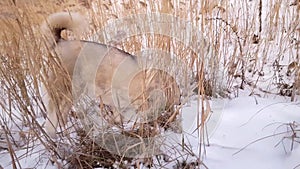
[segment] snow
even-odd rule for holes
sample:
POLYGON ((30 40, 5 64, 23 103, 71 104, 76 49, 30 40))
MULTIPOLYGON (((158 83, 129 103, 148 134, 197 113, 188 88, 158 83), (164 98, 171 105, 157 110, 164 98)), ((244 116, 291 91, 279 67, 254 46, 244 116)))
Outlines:
MULTIPOLYGON (((206 150, 203 161, 206 166, 211 169, 238 169, 243 168, 250 169, 254 168, 261 169, 273 169, 294 168, 300 164, 299 156, 300 158, 299 138, 295 138, 293 148, 292 143, 290 128, 287 124, 295 124, 300 121, 300 102, 289 102, 286 98, 277 96, 276 98, 263 98, 252 96, 247 96, 245 91, 245 94, 233 99, 217 99, 210 102, 213 112, 207 125, 209 132, 209 144, 206 143, 206 150)), ((197 154, 198 146, 197 132, 193 132, 197 123, 197 100, 195 99, 182 108, 182 124, 184 132, 196 155, 197 154)), ((49 163, 48 154, 43 149, 43 145, 38 145, 33 149, 16 151, 19 156, 23 155, 20 159, 20 165, 24 168, 36 167, 39 168, 56 168, 49 163), (32 151, 31 155, 24 155, 26 151, 32 151)), ((0 165, 5 168, 12 168, 9 153, 6 151, 1 151, 0 158, 0 165)), ((294 127, 299 131, 295 134, 300 135, 299 126, 294 127)))
MULTIPOLYGON (((15 155, 19 157, 19 164, 21 165, 17 165, 17 168, 39 168, 54 169, 58 168, 56 166, 52 165, 49 159, 49 154, 47 153, 42 145, 37 145, 39 146, 34 146, 34 148, 33 149, 29 148, 30 149, 25 149, 17 150, 15 155)), ((8 152, 6 151, 1 151, 0 154, 0 167, 1 165, 4 169, 8 169, 13 168, 12 163, 12 161, 8 152)))
MULTIPOLYGON (((286 102, 284 98, 269 99, 263 98, 256 98, 249 96, 243 96, 230 100, 225 105, 222 114, 222 118, 218 127, 210 138, 210 145, 206 147, 206 156, 204 162, 209 168, 216 169, 221 168, 230 169, 251 168, 272 169, 293 168, 300 164, 300 152, 299 143, 296 143, 291 151, 291 145, 292 141, 288 137, 292 134, 287 132, 287 127, 284 123, 292 123, 300 120, 300 107, 299 103, 286 102)), ((298 135, 300 134, 298 126, 298 135)))

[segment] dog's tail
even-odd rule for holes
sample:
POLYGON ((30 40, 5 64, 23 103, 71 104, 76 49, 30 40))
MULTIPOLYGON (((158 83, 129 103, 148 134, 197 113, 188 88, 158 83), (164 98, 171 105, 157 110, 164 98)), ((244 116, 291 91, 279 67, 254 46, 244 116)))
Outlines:
POLYGON ((63 12, 59 12, 61 13, 57 13, 51 14, 41 26, 41 30, 43 35, 45 36, 47 42, 51 44, 57 43, 58 41, 62 39, 61 34, 61 33, 64 29, 69 30, 73 32, 75 36, 78 36, 87 30, 89 26, 86 18, 81 15, 82 14, 77 13, 63 12))

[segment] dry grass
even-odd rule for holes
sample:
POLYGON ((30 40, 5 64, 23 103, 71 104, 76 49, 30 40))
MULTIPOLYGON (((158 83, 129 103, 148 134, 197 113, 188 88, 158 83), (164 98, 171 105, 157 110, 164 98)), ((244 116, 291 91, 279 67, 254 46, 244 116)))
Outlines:
MULTIPOLYGON (((99 166, 112 166, 118 160, 120 167, 126 168, 125 161, 133 161, 137 159, 112 154, 95 143, 93 139, 86 137, 86 133, 76 139, 65 135, 62 139, 67 141, 75 153, 71 155, 62 153, 57 147, 61 143, 52 141, 45 132, 42 123, 46 115, 45 104, 43 98, 45 92, 39 88, 43 85, 50 86, 45 79, 50 71, 61 69, 59 58, 51 57, 47 48, 41 38, 39 27, 40 23, 51 13, 62 11, 78 11, 87 15, 91 21, 91 30, 81 39, 91 39, 118 47, 132 54, 145 55, 142 51, 146 49, 161 51, 169 58, 178 58, 177 62, 173 62, 168 68, 179 84, 183 94, 182 103, 186 103, 191 95, 195 93, 199 95, 199 105, 204 105, 205 100, 211 97, 230 97, 237 94, 239 89, 251 88, 252 94, 259 95, 273 93, 291 97, 291 100, 296 100, 299 86, 299 48, 300 42, 299 3, 284 4, 278 0, 274 0, 266 2, 245 0, 234 2, 225 1, 220 2, 207 0, 201 1, 137 1, 133 0, 121 1, 103 1, 81 0, 63 1, 45 0, 35 1, 8 0, 0 2, 0 31, 1 44, 0 51, 1 55, 0 74, 1 96, 0 103, 2 110, 0 117, 2 130, 0 136, 8 144, 0 145, 10 153, 13 168, 22 168, 16 150, 21 149, 30 149, 35 142, 42 145, 50 152, 52 161, 60 168, 65 167, 61 160, 67 160, 70 166, 80 168, 89 168, 99 166), (152 23, 139 25, 142 33, 138 32, 135 25, 131 22, 143 18, 138 14, 156 12, 168 16, 177 17, 182 20, 171 28, 169 24, 152 23), (130 15, 129 21, 122 20, 124 25, 109 27, 114 22, 130 15), (149 28, 154 28, 159 25, 159 32, 168 33, 171 29, 174 34, 164 34, 148 32, 149 28), (264 6, 266 10, 262 11, 261 6, 264 6), (101 31, 107 34, 97 34, 101 31)), ((199 126, 198 131, 201 144, 205 145, 205 122, 208 115, 208 107, 202 106, 198 113, 201 117, 198 122, 199 126)), ((197 156, 186 150, 186 154, 197 157, 197 165, 202 165, 201 158, 206 149, 202 145, 197 156)), ((138 131, 133 131, 134 135, 140 136, 138 131)), ((184 164, 177 165, 182 167, 189 166, 184 164)), ((64 36, 68 39, 68 31, 64 36)), ((166 16, 167 21, 172 20, 166 16)))

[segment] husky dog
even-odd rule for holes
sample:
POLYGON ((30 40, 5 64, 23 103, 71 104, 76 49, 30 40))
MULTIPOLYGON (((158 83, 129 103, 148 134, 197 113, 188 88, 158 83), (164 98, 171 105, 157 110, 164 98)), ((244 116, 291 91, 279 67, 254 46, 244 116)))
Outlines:
POLYGON ((113 47, 95 42, 79 40, 67 40, 63 39, 61 34, 63 30, 70 30, 76 35, 85 32, 89 26, 86 20, 82 15, 75 13, 62 12, 50 15, 46 21, 42 24, 41 29, 48 47, 52 56, 58 56, 61 70, 54 69, 47 77, 47 83, 46 87, 49 96, 49 100, 47 104, 47 118, 45 126, 46 130, 51 137, 56 137, 56 130, 59 125, 63 127, 67 120, 67 116, 74 104, 75 100, 84 94, 91 98, 100 98, 102 104, 112 107, 112 112, 115 122, 122 122, 131 118, 137 114, 151 113, 156 110, 173 112, 174 105, 179 105, 180 92, 178 87, 174 78, 164 71, 157 69, 142 69, 139 65, 138 57, 135 56, 113 47))

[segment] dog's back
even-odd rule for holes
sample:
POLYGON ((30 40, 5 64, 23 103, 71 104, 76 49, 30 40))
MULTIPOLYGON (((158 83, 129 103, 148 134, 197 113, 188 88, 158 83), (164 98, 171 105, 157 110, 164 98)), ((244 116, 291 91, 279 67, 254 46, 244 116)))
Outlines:
MULTIPOLYGON (((56 129, 59 123, 63 124, 66 123, 66 117, 72 106, 74 101, 82 95, 86 95, 92 98, 101 97, 102 103, 111 106, 115 108, 114 116, 117 117, 115 121, 122 121, 122 118, 129 119, 136 114, 132 111, 124 112, 130 106, 137 110, 145 102, 149 101, 151 91, 157 87, 162 91, 167 100, 167 106, 169 107, 175 104, 179 104, 180 92, 174 78, 164 72, 163 77, 166 79, 158 79, 162 76, 152 76, 146 85, 144 82, 146 77, 138 64, 138 58, 123 51, 106 45, 93 42, 78 40, 64 40, 61 36, 61 32, 66 29, 72 31, 76 34, 84 32, 88 26, 86 20, 80 15, 76 13, 69 13, 65 12, 54 14, 49 16, 48 20, 43 23, 42 30, 45 35, 45 39, 47 43, 59 57, 63 67, 66 71, 66 75, 54 73, 51 73, 48 80, 52 87, 49 88, 50 97, 48 105, 48 118, 46 122, 46 129, 51 136, 55 137, 56 129), (152 88, 144 90, 144 86, 152 88)), ((162 70, 156 72, 161 74, 162 70)))

